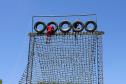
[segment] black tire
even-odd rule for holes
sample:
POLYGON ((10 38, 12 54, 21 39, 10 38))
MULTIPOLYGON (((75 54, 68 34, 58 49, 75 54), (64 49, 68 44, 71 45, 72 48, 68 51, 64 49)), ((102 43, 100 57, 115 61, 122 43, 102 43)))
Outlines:
POLYGON ((55 24, 54 31, 55 33, 58 29, 58 24, 57 23, 52 21, 53 22, 50 22, 46 25, 48 26, 53 24, 54 26, 55 24))
POLYGON ((84 27, 84 24, 80 21, 75 21, 73 24, 73 31, 75 32, 79 32, 83 31, 84 27), (82 27, 78 29, 77 27, 79 23, 81 26, 82 27))
POLYGON ((70 31, 72 26, 70 22, 68 21, 63 21, 59 24, 59 28, 61 32, 65 33, 70 31), (64 30, 62 27, 65 23, 66 24, 68 25, 68 28, 64 30))
POLYGON ((97 25, 96 22, 92 21, 87 21, 85 24, 85 30, 88 32, 93 32, 97 29, 97 25), (88 28, 88 26, 89 24, 93 24, 94 27, 91 29, 88 28))
POLYGON ((44 33, 44 32, 46 28, 46 24, 43 22, 38 21, 38 22, 35 23, 34 28, 35 31, 40 34, 43 33, 44 33), (43 25, 43 29, 39 30, 38 29, 38 25, 43 25))

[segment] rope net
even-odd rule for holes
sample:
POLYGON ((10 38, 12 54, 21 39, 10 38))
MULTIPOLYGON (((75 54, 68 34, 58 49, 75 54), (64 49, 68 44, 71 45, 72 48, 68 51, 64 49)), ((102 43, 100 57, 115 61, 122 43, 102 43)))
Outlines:
POLYGON ((79 33, 77 34, 61 34, 63 35, 57 34, 53 35, 47 38, 49 39, 47 41, 45 35, 30 35, 30 41, 29 55, 27 67, 20 81, 19 80, 19 84, 103 84, 103 77, 102 50, 102 34, 98 34, 94 33, 84 34, 79 33))

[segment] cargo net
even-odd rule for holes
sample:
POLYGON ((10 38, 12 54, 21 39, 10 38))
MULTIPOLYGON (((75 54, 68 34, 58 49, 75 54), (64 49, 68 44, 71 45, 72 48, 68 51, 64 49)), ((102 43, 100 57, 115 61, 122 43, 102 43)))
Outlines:
POLYGON ((52 35, 48 40, 48 44, 46 41, 46 36, 44 35, 30 34, 30 41, 29 58, 28 62, 27 67, 20 81, 19 80, 19 84, 103 84, 103 77, 102 50, 102 32, 92 32, 94 33, 89 32, 89 33, 68 34, 58 34, 52 35))

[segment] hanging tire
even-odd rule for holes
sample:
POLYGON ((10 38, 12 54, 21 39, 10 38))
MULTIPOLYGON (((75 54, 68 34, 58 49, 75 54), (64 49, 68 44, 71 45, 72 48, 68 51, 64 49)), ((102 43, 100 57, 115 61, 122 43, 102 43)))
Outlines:
POLYGON ((87 21, 85 24, 85 30, 88 32, 93 32, 97 29, 97 25, 96 22, 92 21, 87 21), (88 28, 88 25, 91 24, 93 25, 93 28, 91 29, 88 28))
POLYGON ((84 24, 80 21, 75 21, 73 24, 73 31, 75 32, 79 32, 83 31, 84 27, 84 24), (81 25, 81 28, 76 27, 79 25, 81 25))
POLYGON ((65 33, 70 31, 72 26, 70 22, 68 21, 63 21, 59 24, 59 28, 61 32, 65 33), (69 26, 65 29, 63 29, 63 25, 65 24, 66 24, 69 26))
POLYGON ((47 26, 54 25, 55 27, 54 26, 54 31, 55 33, 58 29, 58 24, 57 23, 52 21, 53 22, 49 22, 47 25, 47 26))
POLYGON ((35 31, 40 34, 43 33, 44 33, 44 32, 46 28, 46 24, 43 22, 38 21, 38 22, 35 23, 34 28, 35 31), (44 26, 43 27, 43 29, 39 30, 38 27, 40 25, 44 26))

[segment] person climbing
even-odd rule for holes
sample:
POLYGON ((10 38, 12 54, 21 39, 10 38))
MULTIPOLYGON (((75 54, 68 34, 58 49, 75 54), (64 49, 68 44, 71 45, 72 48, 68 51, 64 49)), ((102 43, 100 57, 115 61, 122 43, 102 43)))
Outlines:
POLYGON ((47 27, 46 39, 46 42, 47 44, 49 39, 50 41, 49 36, 50 38, 53 33, 54 35, 54 27, 50 25, 48 26, 47 27))
POLYGON ((47 35, 50 36, 54 33, 54 27, 50 25, 48 26, 47 27, 47 35))

